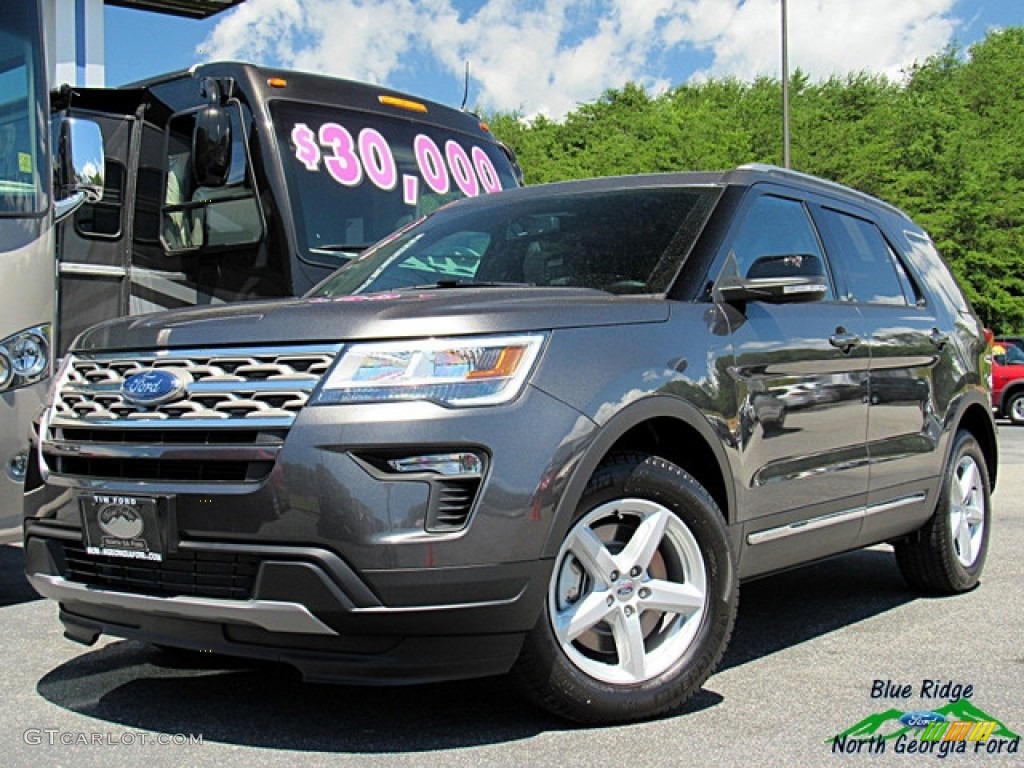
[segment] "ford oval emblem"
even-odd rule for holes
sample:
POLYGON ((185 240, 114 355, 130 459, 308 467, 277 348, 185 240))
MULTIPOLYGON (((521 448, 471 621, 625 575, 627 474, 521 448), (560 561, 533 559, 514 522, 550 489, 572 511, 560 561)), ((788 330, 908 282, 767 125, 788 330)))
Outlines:
POLYGON ((183 394, 188 383, 192 381, 191 375, 186 371, 171 369, 152 369, 126 377, 121 386, 121 394, 128 401, 139 406, 151 406, 161 404, 178 398, 183 394))
POLYGON ((923 710, 906 713, 899 718, 901 724, 913 728, 926 728, 930 723, 937 722, 945 722, 946 718, 941 714, 931 711, 923 710))

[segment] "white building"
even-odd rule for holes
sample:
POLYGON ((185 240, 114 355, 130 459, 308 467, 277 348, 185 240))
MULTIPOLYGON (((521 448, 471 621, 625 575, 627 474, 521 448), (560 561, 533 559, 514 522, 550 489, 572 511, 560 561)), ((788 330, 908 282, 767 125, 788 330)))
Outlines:
POLYGON ((42 0, 45 23, 46 46, 48 53, 49 82, 57 84, 66 83, 83 86, 105 86, 104 43, 104 5, 111 5, 199 19, 203 19, 239 4, 245 0, 42 0))

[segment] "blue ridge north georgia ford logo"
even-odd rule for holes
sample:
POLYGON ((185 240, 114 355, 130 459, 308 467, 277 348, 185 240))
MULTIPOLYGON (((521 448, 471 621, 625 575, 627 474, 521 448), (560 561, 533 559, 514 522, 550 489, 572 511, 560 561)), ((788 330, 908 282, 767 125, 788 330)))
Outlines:
POLYGON ((123 382, 120 389, 123 397, 128 401, 136 405, 149 406, 161 404, 182 397, 186 387, 193 379, 187 371, 163 368, 165 369, 152 369, 129 376, 123 382))

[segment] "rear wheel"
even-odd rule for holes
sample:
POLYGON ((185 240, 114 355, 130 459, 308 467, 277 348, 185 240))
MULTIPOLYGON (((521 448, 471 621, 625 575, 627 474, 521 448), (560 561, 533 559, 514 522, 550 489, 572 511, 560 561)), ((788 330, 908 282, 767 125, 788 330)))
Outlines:
POLYGON ((530 697, 555 714, 584 723, 625 722, 654 716, 676 708, 699 688, 719 662, 732 630, 738 600, 737 585, 722 514, 704 488, 678 466, 659 458, 631 454, 617 455, 601 466, 591 480, 554 563, 543 615, 527 639, 515 671, 530 697))
POLYGON ((895 545, 895 552, 901 572, 911 585, 924 591, 949 594, 967 591, 978 583, 987 553, 991 512, 989 476, 983 453, 974 437, 965 430, 957 433, 934 514, 917 533, 895 545))

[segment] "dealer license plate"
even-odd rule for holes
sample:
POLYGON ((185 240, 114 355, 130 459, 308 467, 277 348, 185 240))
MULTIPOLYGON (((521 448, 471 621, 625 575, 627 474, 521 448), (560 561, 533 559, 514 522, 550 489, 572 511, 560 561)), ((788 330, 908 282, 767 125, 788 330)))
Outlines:
POLYGON ((80 502, 86 539, 86 550, 88 554, 156 561, 163 560, 164 524, 162 510, 166 504, 166 499, 108 494, 91 494, 80 497, 80 502))

